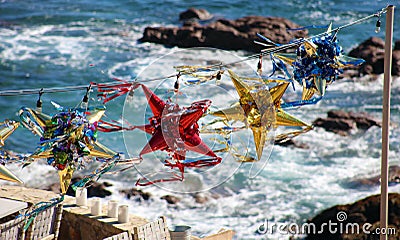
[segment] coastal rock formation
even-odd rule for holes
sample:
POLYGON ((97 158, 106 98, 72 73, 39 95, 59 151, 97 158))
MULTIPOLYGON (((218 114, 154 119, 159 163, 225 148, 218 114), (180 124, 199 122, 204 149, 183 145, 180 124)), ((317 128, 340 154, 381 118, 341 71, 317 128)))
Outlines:
POLYGON ((228 50, 246 50, 252 52, 259 52, 263 47, 253 42, 258 39, 255 33, 259 33, 278 43, 287 43, 296 38, 306 37, 308 30, 294 31, 287 31, 287 29, 296 28, 300 26, 287 19, 278 17, 248 16, 234 20, 221 19, 204 26, 194 22, 187 22, 181 27, 148 27, 144 30, 143 37, 138 41, 145 42, 150 42, 162 44, 170 46, 175 46, 187 48, 192 47, 211 47, 228 50))
POLYGON ((307 144, 296 141, 291 138, 287 139, 282 139, 276 140, 274 141, 274 145, 277 145, 285 147, 292 147, 304 149, 309 149, 309 146, 307 144))
MULTIPOLYGON (((362 189, 367 189, 372 187, 376 187, 380 185, 380 175, 375 175, 377 176, 352 179, 348 181, 342 183, 343 186, 347 188, 353 189, 357 188, 362 189)), ((393 165, 395 166, 389 166, 389 185, 391 185, 400 184, 400 166, 393 165)))
MULTIPOLYGON (((365 41, 355 48, 350 51, 349 56, 354 57, 365 59, 366 63, 362 65, 359 69, 360 73, 365 75, 370 74, 380 74, 384 72, 384 50, 385 42, 381 38, 375 37, 371 37, 365 41)), ((400 76, 400 41, 395 42, 395 47, 393 51, 392 66, 392 75, 400 76)))
MULTIPOLYGON (((105 189, 107 188, 105 187, 112 186, 110 183, 106 182, 101 183, 93 181, 88 183, 90 185, 87 189, 87 194, 88 198, 93 197, 98 197, 103 198, 112 194, 109 190, 105 189)), ((75 192, 70 186, 67 191, 67 194, 71 196, 75 196, 75 192)), ((74 177, 76 178, 72 178, 71 183, 72 184, 81 180, 83 179, 80 177, 74 177)))
POLYGON ((195 200, 195 202, 200 204, 204 204, 209 201, 210 196, 208 195, 210 194, 202 193, 197 193, 193 195, 193 197, 195 200))
MULTIPOLYGON (((378 227, 379 229, 380 209, 380 195, 374 195, 358 201, 352 204, 342 205, 337 205, 323 211, 308 222, 310 224, 315 225, 315 233, 309 233, 306 239, 309 240, 320 239, 329 240, 333 239, 337 240, 344 239, 348 240, 363 239, 379 239, 379 235, 373 234, 378 227), (329 231, 328 224, 334 227, 330 229, 336 229, 337 232, 329 231), (363 231, 363 226, 365 230, 370 231, 370 234, 363 231), (340 231, 340 225, 342 225, 342 231, 340 231), (321 230, 322 228, 323 232, 316 233, 321 230), (359 230, 357 234, 357 226, 359 230)), ((389 196, 389 209, 388 228, 395 228, 395 233, 387 235, 389 240, 400 239, 400 194, 396 193, 391 193, 389 196)))
POLYGON ((138 201, 145 200, 149 200, 151 198, 152 194, 148 192, 143 192, 143 191, 136 188, 133 188, 129 189, 119 190, 121 191, 119 192, 125 194, 128 199, 134 198, 135 199, 138 201))
POLYGON ((365 130, 373 126, 381 126, 381 124, 366 113, 362 112, 361 113, 347 112, 340 110, 333 110, 328 112, 328 118, 319 118, 314 121, 313 124, 316 127, 321 127, 328 131, 330 131, 338 134, 344 136, 348 135, 350 130, 357 128, 365 130))
POLYGON ((313 123, 313 125, 317 127, 321 127, 328 131, 336 133, 342 136, 346 136, 350 130, 354 128, 354 122, 348 119, 344 119, 326 118, 317 118, 313 123))
POLYGON ((400 76, 400 41, 398 41, 397 40, 396 45, 398 45, 398 49, 396 51, 396 47, 392 54, 392 75, 396 76, 400 76))
POLYGON ((400 40, 399 40, 395 42, 394 51, 399 50, 400 50, 400 40))
POLYGON ((203 9, 190 8, 185 11, 180 13, 179 16, 179 20, 183 21, 188 20, 198 19, 199 20, 208 20, 212 18, 212 16, 207 10, 203 9))
POLYGON ((171 195, 164 195, 166 196, 162 196, 160 199, 166 200, 168 203, 169 204, 177 204, 181 199, 175 196, 171 195))
POLYGON ((362 129, 367 129, 373 126, 381 126, 381 124, 366 113, 364 112, 355 113, 353 112, 347 112, 340 110, 333 110, 328 112, 328 118, 329 118, 349 119, 355 122, 357 128, 362 129))
MULTIPOLYGON (((93 197, 98 197, 103 198, 107 196, 110 196, 112 193, 105 188, 113 185, 107 182, 100 183, 95 181, 88 184, 90 185, 87 189, 87 194, 88 198, 93 197)), ((46 190, 51 191, 56 193, 60 193, 60 184, 58 183, 54 183, 43 189, 46 190)), ((75 192, 70 186, 67 191, 66 194, 70 196, 75 196, 75 192)), ((83 177, 73 177, 71 181, 71 185, 83 179, 81 178, 83 177)))

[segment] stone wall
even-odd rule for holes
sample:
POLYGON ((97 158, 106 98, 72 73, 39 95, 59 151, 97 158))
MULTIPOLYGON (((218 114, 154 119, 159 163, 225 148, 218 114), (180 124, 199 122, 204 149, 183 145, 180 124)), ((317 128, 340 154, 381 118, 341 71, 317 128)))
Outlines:
MULTIPOLYGON (((129 222, 124 224, 118 223, 118 219, 107 217, 107 206, 103 204, 101 214, 98 216, 91 215, 90 211, 90 207, 84 206, 80 207, 75 205, 75 198, 66 196, 64 203, 64 208, 60 230, 59 239, 64 240, 72 239, 76 240, 97 239, 101 239, 126 231, 132 231, 134 227, 143 225, 149 222, 147 219, 131 214, 129 217, 129 222)), ((90 198, 89 203, 90 205, 90 198)))
POLYGON ((97 221, 96 218, 93 218, 87 215, 83 215, 68 211, 64 211, 63 213, 59 236, 59 240, 67 240, 72 239, 76 240, 97 239, 102 239, 119 233, 124 231, 112 225, 101 221, 97 221))

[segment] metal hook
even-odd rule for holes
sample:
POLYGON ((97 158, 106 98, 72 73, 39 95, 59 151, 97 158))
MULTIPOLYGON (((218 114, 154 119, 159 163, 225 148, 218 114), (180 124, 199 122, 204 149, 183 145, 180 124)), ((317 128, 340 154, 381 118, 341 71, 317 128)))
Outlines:
POLYGON ((381 23, 381 19, 380 21, 381 17, 381 13, 379 13, 377 17, 378 17, 376 24, 375 31, 375 33, 379 33, 380 31, 381 23))
POLYGON ((87 109, 88 105, 89 97, 89 93, 92 87, 92 83, 91 82, 87 88, 85 95, 82 100, 81 105, 82 108, 87 109))
POLYGON ((221 78, 223 73, 224 72, 220 69, 217 74, 216 77, 217 80, 221 80, 221 78))
POLYGON ((38 99, 36 103, 36 111, 40 113, 42 112, 42 102, 41 97, 43 94, 44 93, 43 88, 41 88, 38 93, 39 95, 38 99))
POLYGON ((88 96, 90 91, 92 87, 92 86, 91 82, 87 88, 85 95, 82 101, 84 102, 88 102, 88 96))
POLYGON ((177 72, 179 73, 175 76, 177 77, 176 80, 175 84, 174 85, 174 91, 177 92, 179 91, 179 79, 181 76, 181 72, 177 72))
POLYGON ((44 88, 41 88, 38 93, 39 95, 36 106, 37 108, 41 108, 42 106, 41 96, 42 96, 44 92, 43 89, 44 88))

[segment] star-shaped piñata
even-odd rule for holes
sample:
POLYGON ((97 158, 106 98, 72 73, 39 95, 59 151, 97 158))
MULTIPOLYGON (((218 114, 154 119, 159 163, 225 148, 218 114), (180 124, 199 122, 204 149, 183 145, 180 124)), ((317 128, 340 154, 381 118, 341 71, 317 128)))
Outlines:
POLYGON ((155 151, 159 150, 168 152, 174 162, 171 162, 166 159, 164 165, 173 168, 178 168, 180 172, 180 176, 172 172, 172 177, 153 180, 145 178, 145 183, 140 178, 136 184, 144 186, 158 182, 175 181, 184 179, 184 167, 203 167, 216 165, 221 162, 221 158, 216 155, 202 140, 199 135, 199 130, 198 121, 206 111, 211 104, 211 100, 205 100, 194 102, 188 107, 181 108, 178 104, 170 101, 165 102, 144 85, 142 87, 154 116, 149 119, 150 123, 146 125, 134 127, 153 135, 141 151, 139 156, 155 151), (186 155, 187 151, 194 152, 211 157, 207 159, 200 158, 192 159, 186 159, 186 155))
POLYGON ((199 135, 199 130, 198 121, 206 111, 211 104, 211 100, 205 100, 194 102, 188 107, 180 108, 178 104, 167 101, 165 102, 144 85, 142 85, 143 90, 147 99, 154 116, 150 118, 150 124, 136 127, 149 133, 153 135, 152 136, 148 143, 142 150, 139 155, 141 156, 148 153, 158 150, 170 152, 176 160, 184 160, 187 151, 193 151, 216 159, 220 159, 202 140, 199 135))
POLYGON ((311 126, 283 110, 280 106, 281 104, 281 100, 284 93, 289 85, 289 83, 282 83, 269 89, 269 92, 271 96, 273 104, 274 104, 276 112, 276 125, 279 126, 302 127, 311 128, 311 126))
POLYGON ((275 116, 273 104, 271 100, 270 95, 266 86, 263 82, 252 81, 251 84, 246 82, 238 76, 232 71, 228 70, 232 81, 239 95, 239 102, 235 103, 232 107, 211 113, 212 115, 217 116, 231 120, 241 121, 252 130, 258 159, 260 160, 261 158, 267 135, 269 129, 275 125, 275 116))
POLYGON ((111 159, 118 154, 107 148, 97 141, 97 124, 105 112, 104 108, 89 110, 79 108, 67 109, 61 107, 57 105, 59 112, 52 116, 47 115, 28 108, 22 108, 19 112, 22 124, 34 133, 40 136, 40 145, 36 151, 29 157, 33 159, 39 159, 43 158, 47 159, 48 164, 54 166, 58 171, 62 194, 66 192, 71 181, 73 172, 77 169, 84 167, 87 162, 93 159, 111 159))
POLYGON ((211 113, 212 115, 236 121, 242 121, 252 130, 257 153, 258 160, 260 160, 262 156, 262 152, 265 144, 268 131, 271 127, 280 126, 290 126, 311 127, 306 123, 284 111, 280 106, 281 99, 289 84, 290 83, 282 83, 268 90, 268 89, 261 80, 258 82, 247 83, 233 72, 229 69, 229 73, 239 95, 239 101, 229 108, 217 111, 211 113))
POLYGON ((278 53, 272 54, 273 58, 277 58, 293 68, 293 76, 287 76, 288 78, 292 78, 298 82, 303 88, 302 100, 310 100, 316 92, 320 97, 324 96, 327 85, 333 83, 340 74, 343 73, 343 69, 358 66, 365 62, 363 59, 354 58, 344 55, 342 47, 340 46, 336 36, 338 32, 332 32, 332 24, 330 24, 325 35, 318 37, 312 37, 304 41, 296 50, 296 54, 289 53, 278 53))
MULTIPOLYGON (((4 141, 18 128, 19 124, 18 122, 8 120, 4 122, 0 123, 0 147, 4 146, 4 141)), ((7 180, 5 181, 10 181, 19 183, 23 183, 23 182, 3 165, 7 159, 4 160, 4 163, 3 161, 3 157, 5 157, 5 153, 1 152, 0 151, 1 156, 0 161, 0 179, 7 180)))

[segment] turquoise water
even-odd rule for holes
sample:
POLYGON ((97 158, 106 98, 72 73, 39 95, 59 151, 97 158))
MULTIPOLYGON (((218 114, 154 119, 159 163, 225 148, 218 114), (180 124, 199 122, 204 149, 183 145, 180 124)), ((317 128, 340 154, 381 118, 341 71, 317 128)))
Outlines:
MULTIPOLYGON (((278 16, 285 17, 301 25, 323 25, 333 21, 335 27, 368 15, 387 5, 388 1, 309 1, 223 1, 211 1, 204 6, 204 1, 83 1, 79 3, 62 1, 1 1, 0 6, 0 84, 1 90, 10 89, 53 87, 87 84, 91 81, 100 82, 110 81, 111 76, 132 80, 150 63, 163 55, 180 49, 137 42, 146 26, 179 25, 178 13, 190 7, 203 7, 215 16, 233 19, 248 15, 278 16)), ((114 197, 133 205, 130 211, 153 218, 160 214, 166 215, 172 224, 186 223, 192 226, 195 233, 199 235, 217 231, 221 227, 236 229, 238 239, 263 239, 267 237, 255 233, 259 225, 267 219, 282 223, 303 222, 321 210, 335 204, 351 202, 379 191, 378 187, 366 189, 347 189, 344 183, 351 178, 379 173, 380 149, 380 128, 372 128, 365 132, 355 131, 350 137, 342 137, 317 129, 298 138, 298 140, 309 145, 309 150, 273 146, 268 165, 254 181, 247 178, 248 165, 242 166, 237 170, 237 165, 227 161, 220 165, 220 175, 199 177, 194 184, 221 181, 226 172, 235 172, 232 178, 215 190, 223 197, 211 200, 205 205, 196 204, 192 198, 187 197, 176 207, 167 206, 165 202, 157 199, 159 195, 165 194, 167 190, 151 187, 144 190, 154 192, 155 198, 146 204, 123 199, 117 190, 123 187, 133 187, 138 175, 134 169, 117 176, 104 176, 114 183, 114 197)), ((382 76, 375 82, 356 82, 350 79, 339 81, 329 87, 326 97, 319 104, 290 111, 306 121, 311 122, 318 117, 324 117, 329 109, 342 109, 354 111, 367 111, 377 118, 381 118, 381 98, 382 76)), ((384 32, 374 33, 375 20, 340 31, 338 37, 346 52, 372 35, 384 38, 384 32)), ((400 84, 395 78, 392 93, 392 121, 390 161, 395 164, 399 164, 400 84)), ((20 177, 32 186, 42 186, 56 180, 56 173, 42 162, 21 171, 18 166, 10 166, 20 177)), ((21 106, 35 107, 37 96, 0 97, 0 119, 16 119, 15 113, 21 106)), ((19 152, 33 152, 38 139, 25 129, 20 128, 7 141, 6 148, 19 152)), ((54 112, 49 101, 55 101, 64 106, 76 106, 85 92, 43 94, 44 112, 54 112)), ((100 140, 117 151, 126 151, 122 134, 100 134, 100 140)), ((122 99, 108 103, 108 116, 119 120, 124 104, 122 99)), ((176 61, 168 60, 161 64, 160 72, 145 72, 154 76, 169 74, 176 61)), ((146 140, 133 135, 127 143, 133 151, 141 149, 146 140)), ((201 53, 193 51, 186 54, 187 59, 211 59, 214 52, 201 53)), ((400 14, 395 14, 394 38, 400 40, 400 14)), ((135 107, 145 103, 138 100, 135 105, 126 107, 125 111, 135 113, 135 107)), ((207 97, 208 92, 204 91, 193 97, 207 97)), ((392 186, 391 191, 400 191, 399 186, 392 186)), ((216 55, 227 56, 226 52, 218 51, 216 55)), ((239 52, 229 53, 241 56, 247 53, 239 52)), ((399 6, 399 1, 389 1, 399 6)))

